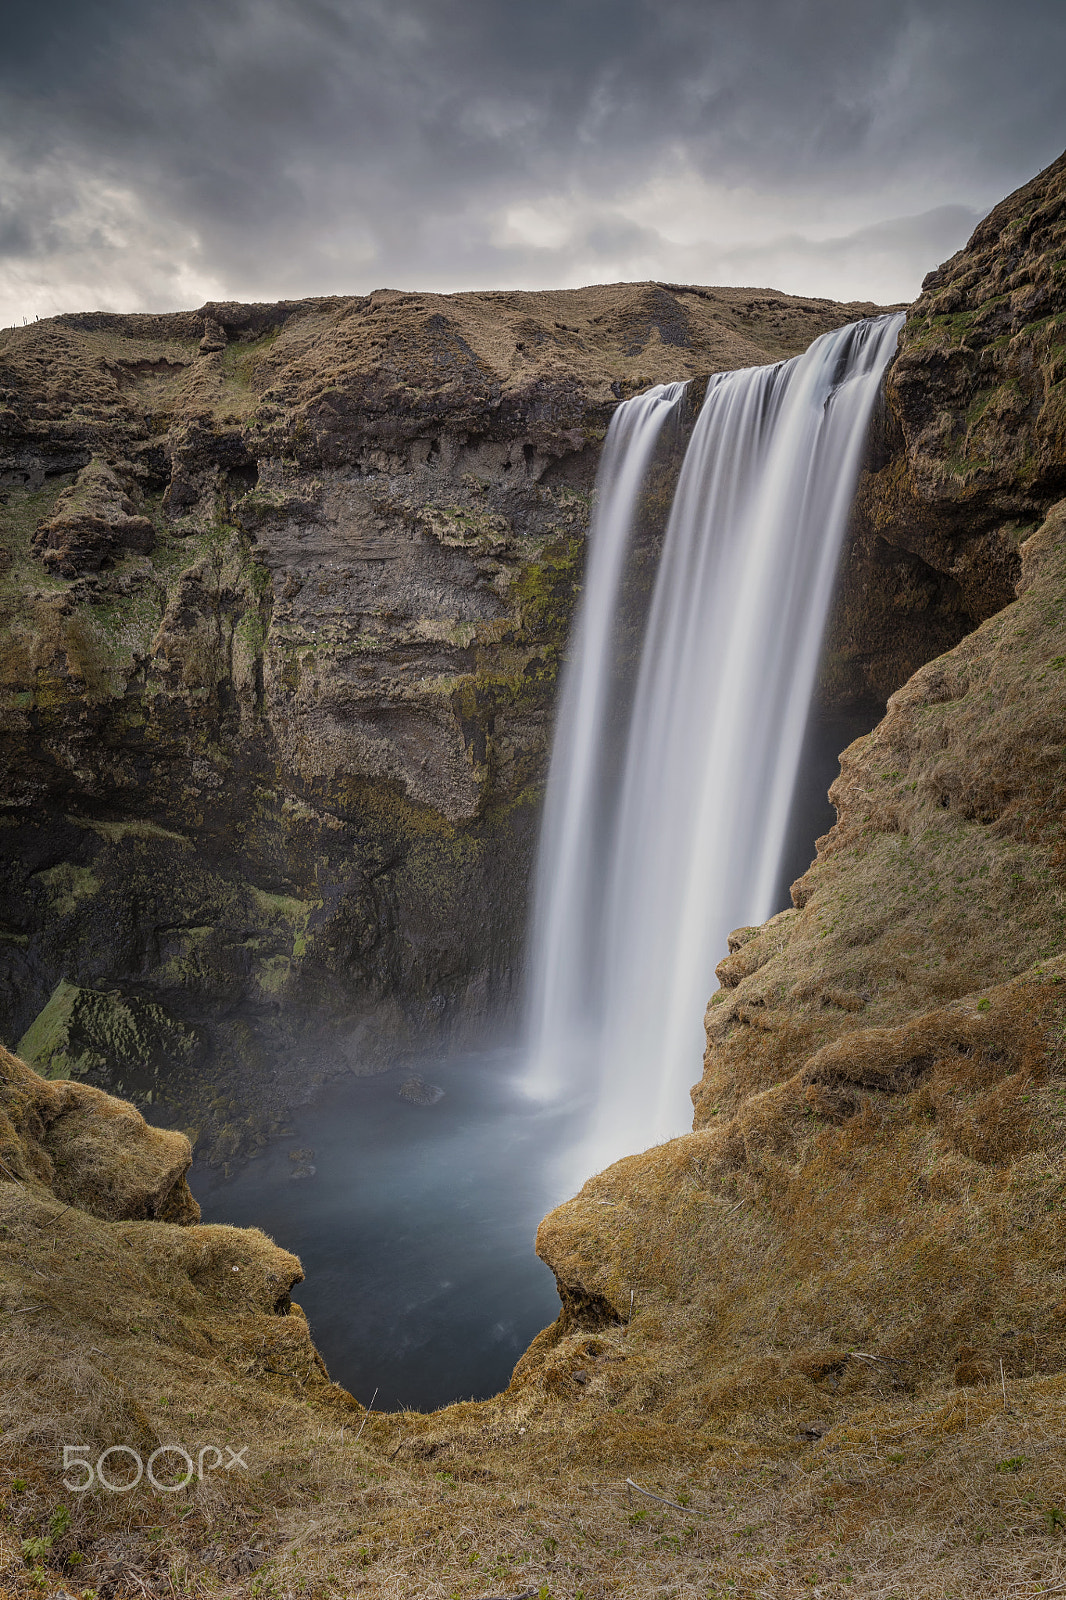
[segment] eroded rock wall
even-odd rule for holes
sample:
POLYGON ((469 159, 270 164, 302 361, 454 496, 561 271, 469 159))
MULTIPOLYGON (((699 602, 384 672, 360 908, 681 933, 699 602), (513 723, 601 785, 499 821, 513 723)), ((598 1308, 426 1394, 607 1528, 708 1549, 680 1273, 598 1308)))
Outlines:
POLYGON ((580 576, 598 448, 619 398, 652 383, 794 354, 819 333, 873 309, 768 293, 646 284, 547 294, 424 295, 389 293, 262 306, 213 305, 194 315, 65 317, 0 334, 0 715, 3 815, 0 819, 0 1032, 46 1070, 79 1072, 178 1118, 224 1159, 265 1137, 294 1095, 333 1070, 370 1070, 407 1048, 485 1025, 514 1003, 557 669, 580 576))
POLYGON ((822 697, 827 708, 865 702, 876 709, 925 662, 948 648, 1011 600, 1019 570, 1019 548, 1066 489, 1066 163, 1064 156, 989 213, 965 248, 927 277, 901 335, 899 355, 887 374, 885 407, 875 429, 870 464, 862 477, 842 563, 839 599, 827 641, 822 697))

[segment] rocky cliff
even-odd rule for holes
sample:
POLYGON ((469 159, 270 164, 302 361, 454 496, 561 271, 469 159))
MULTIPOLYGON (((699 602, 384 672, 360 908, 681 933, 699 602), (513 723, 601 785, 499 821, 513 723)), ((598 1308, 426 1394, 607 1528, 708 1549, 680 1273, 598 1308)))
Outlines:
POLYGON ((597 451, 617 399, 656 380, 685 378, 796 353, 819 333, 873 309, 761 292, 636 285, 544 294, 375 295, 153 316, 73 315, 0 334, 0 792, 0 1033, 47 1073, 86 1075, 192 1127, 220 1160, 265 1138, 294 1094, 336 1069, 368 1070, 408 1048, 486 1023, 512 1004, 556 673, 580 572, 597 451))
MULTIPOLYGON (((968 249, 935 276, 909 317, 856 549, 872 530, 923 579, 883 608, 900 626, 952 593, 951 629, 980 609, 994 613, 897 690, 880 725, 845 752, 834 796, 839 818, 781 916, 733 935, 707 1015, 707 1050, 693 1133, 615 1165, 543 1222, 537 1245, 559 1280, 562 1315, 527 1351, 503 1397, 427 1415, 366 1416, 328 1383, 289 1295, 299 1265, 254 1233, 197 1227, 183 1207, 184 1140, 148 1131, 134 1110, 79 1084, 51 1084, 0 1056, 0 1246, 10 1402, 0 1446, 13 1474, 0 1525, 0 1580, 27 1597, 88 1579, 99 1596, 201 1594, 619 1595, 684 1594, 971 1597, 1054 1594, 1066 1585, 1061 1440, 1066 1387, 1066 853, 1066 503, 1063 498, 1066 165, 1062 161, 991 214, 968 249), (140 1446, 255 1443, 246 1479, 208 1473, 180 1494, 58 1497, 62 1440, 140 1446)), ((40 1026, 61 1049, 82 1048, 84 997, 61 991, 40 1026)), ((76 897, 81 878, 65 871, 49 892, 76 897)), ((131 1028, 163 1026, 128 1003, 131 1028)))
POLYGON ((862 478, 843 560, 841 592, 827 643, 822 692, 827 705, 866 698, 878 706, 924 662, 952 645, 1012 599, 1019 570, 1019 546, 1037 527, 1052 502, 1066 493, 1066 338, 1063 327, 1063 162, 1062 158, 988 214, 965 249, 927 277, 901 337, 899 355, 889 372, 876 456, 862 478))

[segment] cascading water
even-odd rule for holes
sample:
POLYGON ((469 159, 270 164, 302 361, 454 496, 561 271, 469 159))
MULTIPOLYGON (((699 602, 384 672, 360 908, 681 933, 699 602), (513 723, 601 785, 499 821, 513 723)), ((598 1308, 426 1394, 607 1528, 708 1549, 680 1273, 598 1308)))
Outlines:
MULTIPOLYGON (((588 990, 602 932, 602 896, 608 863, 603 848, 610 810, 605 788, 605 737, 611 691, 614 620, 640 494, 665 422, 674 414, 685 387, 684 383, 657 386, 622 404, 612 418, 600 464, 583 603, 578 614, 569 667, 564 674, 540 846, 535 945, 541 957, 534 962, 532 1003, 535 1033, 547 1044, 554 1019, 566 1018, 566 1053, 570 1064, 593 1039, 586 1039, 588 990)), ((545 1079, 544 1087, 554 1091, 563 1084, 545 1079)))
POLYGON ((590 1168, 684 1131, 690 1123, 688 1090, 700 1072, 703 1011, 731 928, 764 920, 773 910, 773 896, 837 561, 869 418, 904 318, 898 315, 857 323, 819 338, 803 356, 782 364, 722 374, 711 379, 685 457, 668 523, 645 632, 620 776, 606 753, 613 625, 637 499, 663 416, 682 386, 654 390, 618 408, 600 469, 586 587, 559 713, 539 859, 533 935, 529 1089, 544 1100, 570 1096, 591 1101, 583 1162, 590 1168))

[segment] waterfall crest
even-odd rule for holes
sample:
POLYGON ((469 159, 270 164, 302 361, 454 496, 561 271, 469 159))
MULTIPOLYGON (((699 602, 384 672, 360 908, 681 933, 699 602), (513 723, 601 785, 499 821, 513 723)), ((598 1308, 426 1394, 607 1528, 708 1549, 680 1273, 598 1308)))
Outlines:
POLYGON ((872 407, 904 319, 900 314, 851 325, 817 339, 805 354, 786 363, 712 377, 678 479, 648 614, 620 772, 604 758, 612 631, 636 503, 660 427, 683 386, 661 387, 624 404, 614 418, 601 465, 586 584, 559 713, 539 859, 533 931, 529 1088, 546 1099, 574 1096, 590 1102, 585 1161, 590 1168, 684 1131, 690 1123, 688 1088, 700 1076, 703 1013, 731 928, 767 919, 772 900, 840 547, 872 407))

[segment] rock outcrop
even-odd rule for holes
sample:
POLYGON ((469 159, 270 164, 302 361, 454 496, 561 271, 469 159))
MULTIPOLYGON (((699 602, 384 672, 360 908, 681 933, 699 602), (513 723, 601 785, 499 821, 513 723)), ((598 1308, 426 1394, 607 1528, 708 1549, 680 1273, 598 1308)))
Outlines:
POLYGON ((128 553, 150 554, 155 542, 155 529, 150 518, 136 514, 135 506, 116 474, 103 460, 94 457, 78 474, 74 484, 60 493, 51 519, 39 523, 32 543, 46 566, 67 579, 95 571, 128 553))
POLYGON ((1066 489, 1066 272, 1066 155, 988 214, 966 247, 926 278, 921 296, 909 312, 898 356, 888 374, 878 450, 861 482, 841 571, 841 590, 827 645, 822 694, 827 705, 866 701, 877 707, 923 663, 950 647, 1012 598, 1019 570, 1019 548, 1066 489))
POLYGON ((151 1127, 132 1105, 115 1099, 87 1084, 46 1081, 0 1046, 0 1160, 5 1178, 35 1192, 46 1190, 69 1205, 106 1220, 149 1219, 186 1224, 199 1220, 200 1212, 185 1179, 193 1157, 189 1141, 183 1135, 151 1127))

